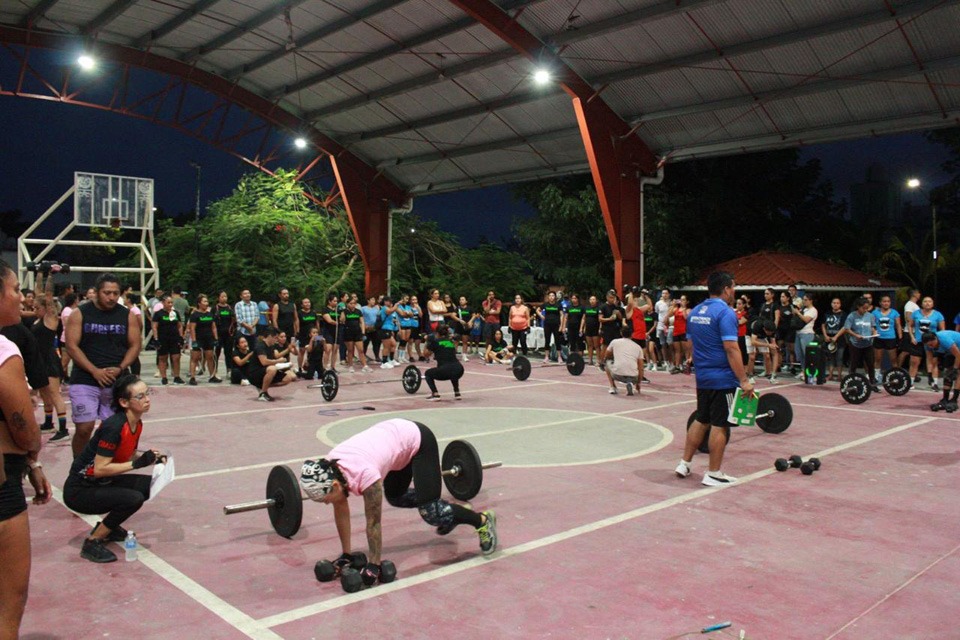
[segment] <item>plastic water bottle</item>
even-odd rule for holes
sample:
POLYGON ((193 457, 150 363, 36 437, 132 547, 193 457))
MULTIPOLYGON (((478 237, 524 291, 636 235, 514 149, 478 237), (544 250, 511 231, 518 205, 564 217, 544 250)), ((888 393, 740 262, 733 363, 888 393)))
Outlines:
POLYGON ((127 535, 124 542, 125 558, 127 562, 137 561, 137 547, 138 545, 136 536, 133 531, 128 531, 127 535))

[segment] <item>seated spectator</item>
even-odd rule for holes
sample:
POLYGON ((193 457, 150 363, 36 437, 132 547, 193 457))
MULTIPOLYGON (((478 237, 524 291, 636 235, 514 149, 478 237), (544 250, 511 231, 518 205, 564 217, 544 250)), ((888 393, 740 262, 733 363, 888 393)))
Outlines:
POLYGON ((503 337, 502 331, 498 329, 494 333, 494 337, 487 344, 485 355, 485 362, 488 364, 507 364, 511 362, 514 351, 512 347, 509 347, 503 337))

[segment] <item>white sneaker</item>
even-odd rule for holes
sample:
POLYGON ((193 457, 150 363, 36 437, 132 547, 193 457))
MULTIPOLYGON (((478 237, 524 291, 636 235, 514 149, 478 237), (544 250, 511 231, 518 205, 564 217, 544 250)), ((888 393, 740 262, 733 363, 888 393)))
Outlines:
POLYGON ((626 391, 628 396, 632 396, 634 395, 634 391, 633 384, 627 381, 626 386, 626 391))
POLYGON ((347 368, 347 372, 351 374, 355 373, 355 370, 353 366, 351 366, 347 368))
POLYGON ((691 474, 691 469, 689 464, 682 459, 675 469, 676 475, 682 478, 689 477, 691 474))
POLYGON ((772 374, 770 378, 770 383, 772 384, 776 384, 778 383, 777 376, 776 374, 772 374))
POLYGON ((241 379, 240 386, 249 386, 251 383, 246 379, 241 379))
POLYGON ((388 362, 383 362, 380 366, 381 369, 390 369, 394 367, 393 361, 386 361, 388 362))
POLYGON ((362 373, 368 373, 372 372, 372 369, 368 366, 364 366, 361 370, 362 373))
POLYGON ((749 376, 749 383, 752 385, 756 385, 755 378, 751 376, 750 378, 749 376))
POLYGON ((615 387, 611 387, 609 390, 609 394, 613 395, 617 395, 618 393, 617 389, 615 387))
POLYGON ((461 355, 461 358, 462 362, 468 362, 469 360, 468 356, 465 353, 461 355))
POLYGON ((708 471, 703 475, 702 484, 706 486, 725 486, 737 482, 737 478, 732 477, 725 474, 721 471, 713 472, 708 471))
POLYGON ((153 378, 160 378, 161 376, 159 371, 155 371, 153 375, 153 378))

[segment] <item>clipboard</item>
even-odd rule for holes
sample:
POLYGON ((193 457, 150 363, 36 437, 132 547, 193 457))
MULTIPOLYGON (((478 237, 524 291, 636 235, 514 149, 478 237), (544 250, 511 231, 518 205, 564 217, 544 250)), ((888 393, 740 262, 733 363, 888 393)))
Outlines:
POLYGON ((759 399, 759 395, 755 393, 748 395, 744 395, 742 389, 738 388, 735 392, 728 416, 728 422, 734 426, 753 426, 755 423, 759 399))

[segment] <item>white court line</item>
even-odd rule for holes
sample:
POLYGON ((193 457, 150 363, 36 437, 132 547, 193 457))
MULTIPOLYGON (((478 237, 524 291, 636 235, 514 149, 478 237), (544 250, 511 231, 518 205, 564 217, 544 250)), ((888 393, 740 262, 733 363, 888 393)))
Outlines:
MULTIPOLYGON (((270 628, 428 582, 443 577, 516 556, 612 526, 703 497, 719 490, 731 490, 777 472, 771 466, 740 478, 736 484, 725 487, 707 487, 636 509, 502 550, 490 557, 477 556, 454 564, 435 569, 384 585, 305 606, 258 620, 263 626, 270 628)), ((931 422, 936 418, 924 418, 809 455, 822 457, 845 450, 931 422)))
MULTIPOLYGON (((494 435, 580 421, 601 418, 608 415, 621 416, 631 413, 653 410, 693 402, 693 399, 669 404, 646 407, 641 407, 620 412, 608 414, 595 413, 589 416, 566 420, 512 428, 508 429, 470 434, 460 434, 448 437, 438 438, 438 443, 487 435, 494 435)), ((287 464, 302 463, 304 458, 300 458, 252 464, 180 475, 176 476, 176 481, 195 478, 270 467, 287 464)), ((582 464, 597 464, 617 459, 594 461, 582 464)), ((337 444, 325 439, 320 441, 332 447, 337 444)), ((403 410, 398 410, 384 413, 383 416, 401 412, 403 410)), ((571 466, 562 464, 539 465, 535 466, 571 466)), ((653 423, 648 423, 662 430, 669 431, 664 428, 653 423)), ((330 428, 342 420, 329 424, 324 428, 330 428)), ((531 465, 516 465, 524 468, 531 465)), ((629 458, 637 457, 637 455, 631 454, 629 458)), ((648 449, 640 453, 650 453, 648 449)))
MULTIPOLYGON (((283 640, 283 638, 248 615, 227 602, 187 576, 151 551, 140 546, 138 550, 138 558, 146 566, 181 592, 248 637, 255 640, 283 640)), ((92 527, 96 525, 99 520, 97 516, 79 514, 69 509, 63 501, 62 490, 53 486, 52 498, 71 513, 76 515, 92 527)))
POLYGON ((951 555, 960 550, 960 544, 948 552, 941 556, 886 595, 842 627, 823 640, 830 640, 838 635, 853 625, 896 594, 905 588, 939 563, 951 555))

